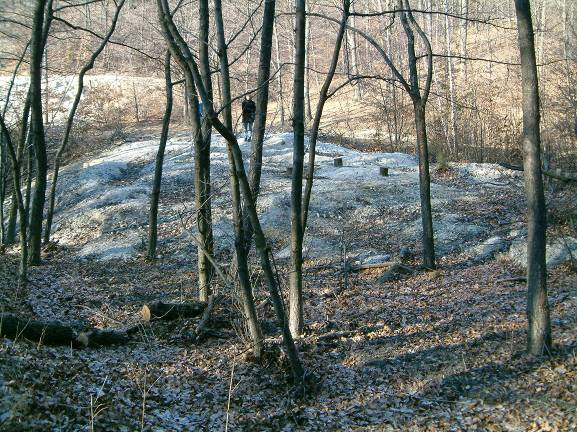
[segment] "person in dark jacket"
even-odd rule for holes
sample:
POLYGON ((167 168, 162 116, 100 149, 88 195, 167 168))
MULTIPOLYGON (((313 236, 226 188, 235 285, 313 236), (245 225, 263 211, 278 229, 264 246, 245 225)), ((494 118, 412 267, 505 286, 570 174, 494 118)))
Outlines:
POLYGON ((249 97, 247 95, 242 103, 242 117, 244 129, 244 137, 245 141, 252 141, 252 131, 254 120, 255 120, 256 106, 250 95, 249 97))

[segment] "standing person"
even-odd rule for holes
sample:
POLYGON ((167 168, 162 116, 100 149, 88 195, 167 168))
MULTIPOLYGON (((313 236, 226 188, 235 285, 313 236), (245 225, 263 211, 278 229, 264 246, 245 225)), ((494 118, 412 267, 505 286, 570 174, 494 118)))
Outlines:
POLYGON ((242 103, 242 117, 244 129, 244 141, 252 141, 252 131, 254 120, 255 120, 256 106, 250 95, 246 95, 242 103))

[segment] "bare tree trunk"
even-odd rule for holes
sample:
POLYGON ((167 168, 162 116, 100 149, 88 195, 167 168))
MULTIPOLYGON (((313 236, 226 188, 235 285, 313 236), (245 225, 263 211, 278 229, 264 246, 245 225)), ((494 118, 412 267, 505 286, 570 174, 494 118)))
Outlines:
MULTIPOLYGON (((253 344, 253 354, 255 358, 260 359, 264 350, 262 332, 258 320, 250 279, 248 263, 248 254, 245 245, 245 233, 243 227, 243 216, 239 182, 234 165, 234 156, 229 146, 228 153, 234 229, 235 233, 235 262, 239 281, 241 297, 245 318, 253 344)), ((233 130, 233 120, 232 116, 230 79, 228 55, 222 12, 221 0, 214 0, 214 9, 217 32, 218 49, 221 75, 224 112, 224 124, 229 130, 233 130)), ((273 1, 273 10, 272 17, 274 20, 274 0, 273 1)))
POLYGON ((291 193, 291 259, 289 281, 289 324, 292 335, 296 337, 302 335, 304 324, 304 312, 302 292, 302 260, 303 229, 302 220, 302 184, 304 157, 304 108, 305 48, 305 33, 306 23, 305 0, 296 0, 295 62, 293 101, 293 163, 291 193))
MULTIPOLYGON (((23 156, 25 153, 25 147, 29 131, 28 124, 30 113, 30 91, 28 91, 23 110, 17 152, 17 156, 20 166, 20 174, 22 177, 22 168, 23 156)), ((14 243, 16 238, 16 224, 19 208, 17 201, 17 191, 13 189, 12 196, 12 205, 8 220, 7 231, 7 243, 10 244, 14 243)), ((23 180, 19 179, 19 183, 23 180)))
POLYGON ((450 117, 451 140, 450 138, 452 152, 457 153, 457 115, 455 98, 456 100, 456 93, 452 55, 452 26, 448 14, 450 13, 449 6, 449 0, 445 0, 445 30, 446 42, 447 62, 447 66, 449 86, 450 117))
MULTIPOLYGON (((199 236, 199 240, 206 252, 212 255, 213 249, 210 172, 210 159, 211 127, 209 118, 204 114, 201 123, 200 139, 196 140, 195 151, 195 205, 198 212, 197 225, 199 236)), ((208 0, 199 0, 199 57, 203 84, 208 93, 208 97, 212 102, 212 86, 208 47, 209 41, 209 13, 208 0)), ((200 247, 198 250, 199 300, 207 301, 210 294, 210 287, 213 271, 212 266, 206 255, 200 247)), ((198 116, 198 111, 191 114, 198 116)))
POLYGON ((51 21, 52 9, 52 0, 37 0, 33 22, 32 33, 30 67, 31 128, 32 140, 35 149, 36 167, 35 187, 30 214, 30 230, 29 256, 31 265, 39 265, 41 260, 41 248, 43 213, 45 201, 47 178, 47 160, 42 110, 42 70, 41 66, 44 48, 43 28, 51 21))
MULTIPOLYGON (((353 31, 347 34, 348 44, 350 48, 350 62, 351 74, 355 76, 359 74, 358 63, 358 58, 357 60, 358 53, 357 40, 356 35, 353 31)), ((356 101, 362 99, 362 93, 359 81, 357 81, 354 87, 354 93, 356 101)), ((353 15, 352 19, 353 21, 352 23, 353 27, 356 27, 356 19, 353 15)))
MULTIPOLYGON (((263 146, 266 127, 269 94, 270 74, 270 70, 272 51, 272 41, 274 30, 274 20, 276 0, 266 0, 263 18, 263 23, 261 37, 261 45, 257 88, 255 122, 253 139, 251 143, 251 152, 249 172, 249 178, 253 197, 256 203, 259 197, 262 166, 263 146)), ((243 220, 244 242, 245 252, 247 255, 250 250, 252 239, 252 227, 248 215, 245 214, 243 220)))
MULTIPOLYGON (((469 0, 461 0, 461 13, 465 18, 461 28, 461 40, 460 47, 461 55, 463 58, 467 57, 468 30, 469 18, 469 0)), ((464 59, 462 62, 464 70, 465 83, 468 79, 468 62, 464 59)))
POLYGON ((274 39, 275 43, 276 63, 278 71, 277 76, 278 91, 277 104, 280 110, 280 119, 281 127, 285 126, 285 113, 284 106, 283 87, 283 83, 282 79, 283 73, 281 61, 280 51, 280 47, 277 29, 277 25, 274 25, 274 39))
POLYGON ((261 35, 261 47, 259 63, 257 87, 255 124, 254 127, 254 140, 252 141, 250 167, 250 182, 254 199, 258 199, 261 177, 263 144, 266 126, 269 92, 270 67, 271 61, 273 29, 274 28, 275 0, 266 0, 263 18, 263 25, 261 35))
POLYGON ((518 29, 518 34, 522 73, 523 107, 523 138, 525 183, 528 205, 528 239, 527 262, 527 281, 528 297, 527 312, 529 325, 527 346, 530 353, 536 355, 542 355, 550 352, 552 345, 551 327, 547 291, 546 256, 546 230, 547 226, 545 201, 541 168, 539 91, 535 53, 534 38, 529 0, 515 0, 518 29))
POLYGON ((44 62, 44 66, 43 70, 44 74, 44 107, 43 111, 44 119, 44 124, 48 125, 49 121, 49 108, 50 90, 49 86, 48 67, 48 49, 46 45, 44 45, 44 56, 43 58, 44 62))
POLYGON ((162 129, 155 164, 155 170, 151 195, 149 215, 148 248, 147 255, 148 259, 152 260, 156 259, 157 236, 157 230, 158 208, 160 195, 164 156, 168 137, 171 117, 173 104, 173 97, 171 71, 170 63, 171 59, 170 51, 167 51, 165 58, 165 66, 164 70, 165 76, 165 81, 166 103, 163 119, 162 129))
POLYGON ((427 37, 413 18, 408 0, 399 0, 399 9, 404 9, 408 12, 400 12, 401 21, 407 37, 408 58, 410 75, 410 95, 413 102, 417 140, 419 152, 419 171, 422 227, 423 263, 425 267, 431 269, 435 268, 435 260, 434 239, 430 193, 430 179, 428 153, 428 146, 425 116, 425 108, 432 78, 432 50, 427 37), (413 27, 426 47, 428 64, 425 88, 422 96, 420 90, 413 27))
MULTIPOLYGON (((13 178, 13 188, 15 192, 17 204, 21 215, 25 215, 26 212, 24 206, 20 185, 21 173, 20 168, 20 164, 18 159, 7 128, 4 121, 4 116, 0 114, 0 132, 4 140, 12 162, 13 178)), ((25 284, 27 279, 28 256, 27 239, 27 218, 20 216, 20 239, 21 255, 19 273, 20 283, 25 284)))
POLYGON ((314 167, 316 152, 316 145, 323 111, 325 104, 329 97, 329 90, 337 68, 342 44, 346 31, 346 25, 348 20, 350 7, 350 0, 343 0, 343 14, 336 38, 329 69, 322 87, 320 93, 315 115, 310 133, 309 144, 308 171, 302 208, 302 226, 303 236, 306 229, 314 176, 314 167))
POLYGON ((49 194, 47 216, 44 234, 44 243, 48 243, 50 240, 54 211, 56 190, 59 172, 62 156, 68 145, 76 113, 83 93, 85 76, 94 66, 96 60, 107 44, 115 30, 117 21, 125 1, 121 0, 118 4, 110 29, 97 48, 92 54, 88 61, 81 70, 78 76, 78 83, 75 98, 69 112, 65 127, 65 131, 62 140, 55 157, 52 182, 49 194))
MULTIPOLYGON (((305 105, 305 122, 308 123, 312 118, 311 108, 310 85, 310 68, 311 46, 311 33, 310 20, 307 20, 305 30, 305 85, 304 89, 305 105)), ((308 1, 305 5, 306 9, 305 13, 308 12, 309 6, 308 1)))
POLYGON ((6 226, 4 223, 4 203, 6 195, 7 175, 6 164, 7 166, 6 150, 6 146, 2 135, 0 138, 0 244, 6 244, 6 226))
MULTIPOLYGON (((0 199, 0 207, 1 213, 0 218, 2 229, 2 244, 11 244, 15 242, 16 234, 16 219, 18 211, 17 194, 15 190, 12 191, 11 208, 10 207, 8 221, 4 232, 4 208, 5 190, 4 189, 0 199)), ((5 118, 9 104, 11 95, 16 79, 20 67, 24 61, 26 53, 30 45, 30 40, 26 45, 18 62, 14 69, 10 83, 6 94, 4 106, 2 114, 5 118)), ((21 126, 25 134, 27 131, 30 106, 29 92, 25 101, 21 126)), ((6 169, 7 159, 6 155, 8 151, 7 145, 4 141, 3 135, 0 135, 0 143, 2 155, 0 158, 0 162, 2 165, 2 169, 6 169)), ((18 159, 21 160, 19 155, 20 153, 20 144, 18 147, 18 159)), ((2 185, 5 189, 5 184, 3 181, 2 185)), ((4 173, 0 178, 4 179, 4 173)))
MULTIPOLYGON (((32 133, 31 130, 26 139, 27 157, 26 187, 25 192, 25 216, 30 226, 30 217, 32 197, 32 179, 35 174, 34 167, 35 155, 35 151, 34 147, 32 143, 32 133)), ((30 239, 28 239, 29 244, 30 239)))

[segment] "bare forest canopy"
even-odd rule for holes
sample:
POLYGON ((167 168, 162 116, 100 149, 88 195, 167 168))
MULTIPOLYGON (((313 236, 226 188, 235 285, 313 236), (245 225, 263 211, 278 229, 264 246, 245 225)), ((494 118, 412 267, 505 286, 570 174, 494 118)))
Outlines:
MULTIPOLYGON (((460 160, 520 162, 521 158, 520 70, 513 2, 474 0, 429 0, 413 2, 414 15, 431 41, 434 58, 434 72, 427 121, 431 152, 460 160)), ((343 140, 375 145, 382 149, 411 151, 413 146, 412 111, 410 99, 376 50, 362 34, 348 29, 341 48, 341 54, 333 85, 338 91, 326 107, 321 129, 324 134, 343 140)), ((117 123, 117 127, 139 121, 159 121, 162 115, 164 42, 159 28, 155 1, 128 0, 113 36, 98 58, 91 74, 119 76, 119 82, 108 79, 119 95, 114 105, 102 94, 111 91, 104 86, 91 91, 89 84, 81 110, 93 113, 92 119, 99 125, 117 123)), ((566 165, 575 154, 575 120, 577 109, 577 4, 572 1, 538 0, 532 6, 542 110, 541 130, 546 162, 566 165)), ((47 79, 75 75, 105 34, 113 17, 115 6, 113 1, 57 1, 43 65, 47 79)), ((264 1, 235 1, 223 1, 223 16, 228 52, 233 100, 256 89, 264 1)), ((330 64, 331 52, 342 7, 339 2, 307 1, 306 52, 305 95, 307 120, 312 119, 318 93, 330 64)), ((294 64, 294 17, 293 2, 277 1, 272 53, 271 93, 269 123, 289 126, 292 114, 292 88, 294 64)), ((406 41, 400 21, 395 13, 397 2, 389 0, 357 0, 352 2, 349 24, 380 44, 401 71, 407 71, 406 41)), ((4 75, 10 76, 24 51, 24 59, 18 73, 26 76, 30 51, 28 47, 33 6, 31 1, 4 0, 0 2, 1 28, 0 69, 4 75)), ((171 2, 176 22, 191 47, 198 48, 198 1, 171 2)), ((59 110, 66 113, 67 107, 62 105, 62 93, 71 88, 69 83, 45 94, 45 117, 51 120, 59 110)), ((215 80, 215 101, 221 97, 218 69, 218 51, 214 16, 211 12, 209 54, 215 80)), ((175 118, 183 113, 183 86, 175 86, 175 118)), ((233 102, 237 120, 240 101, 233 102)), ((424 53, 422 46, 417 46, 418 56, 424 53)))

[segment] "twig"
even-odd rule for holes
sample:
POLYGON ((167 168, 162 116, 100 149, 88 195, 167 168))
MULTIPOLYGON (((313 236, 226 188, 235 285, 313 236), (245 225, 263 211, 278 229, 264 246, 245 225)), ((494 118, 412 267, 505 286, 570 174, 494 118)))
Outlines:
POLYGON ((233 358, 233 362, 232 367, 230 380, 229 385, 229 391, 227 405, 226 419, 225 426, 225 432, 229 431, 228 430, 229 418, 230 404, 232 395, 233 387, 232 389, 234 375, 235 363, 236 358, 233 358))

